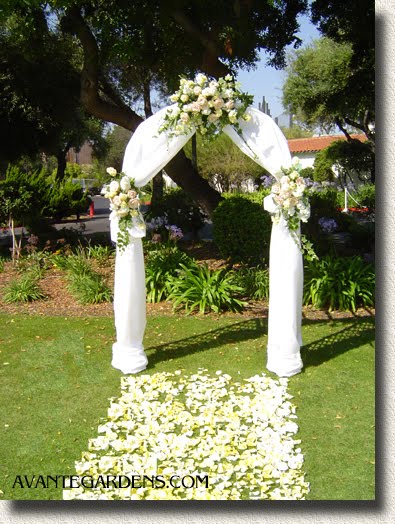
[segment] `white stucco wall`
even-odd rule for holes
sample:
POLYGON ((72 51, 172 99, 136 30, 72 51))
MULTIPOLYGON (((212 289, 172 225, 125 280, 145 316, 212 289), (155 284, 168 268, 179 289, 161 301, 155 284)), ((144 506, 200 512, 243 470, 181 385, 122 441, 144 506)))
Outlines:
POLYGON ((303 168, 309 167, 313 167, 314 162, 316 154, 316 152, 303 152, 299 153, 291 153, 291 157, 294 158, 294 157, 298 157, 303 168))

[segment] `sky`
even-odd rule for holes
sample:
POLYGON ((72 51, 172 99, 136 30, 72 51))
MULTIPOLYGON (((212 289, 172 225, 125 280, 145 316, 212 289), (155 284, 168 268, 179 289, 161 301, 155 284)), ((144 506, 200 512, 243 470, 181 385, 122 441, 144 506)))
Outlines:
MULTIPOLYGON (((236 79, 241 83, 241 90, 250 94, 254 95, 254 106, 258 107, 259 102, 262 102, 262 97, 265 96, 266 101, 269 105, 270 112, 272 117, 276 117, 285 112, 281 103, 282 91, 282 86, 285 79, 285 71, 276 69, 265 65, 265 56, 262 52, 260 61, 257 65, 257 69, 249 71, 240 71, 236 79)), ((300 29, 297 35, 303 42, 301 47, 308 45, 312 40, 321 37, 319 32, 306 16, 299 17, 300 29)))

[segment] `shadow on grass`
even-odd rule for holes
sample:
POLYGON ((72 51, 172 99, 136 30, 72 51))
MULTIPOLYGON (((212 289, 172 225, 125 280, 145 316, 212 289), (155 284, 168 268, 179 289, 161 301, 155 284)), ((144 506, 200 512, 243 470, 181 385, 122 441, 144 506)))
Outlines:
MULTIPOLYGON (((267 334, 267 320, 258 318, 235 323, 224 327, 174 341, 147 348, 150 364, 153 366, 160 362, 214 349, 230 343, 237 343, 259 338, 267 334)), ((316 366, 341 354, 374 340, 374 320, 370 318, 336 320, 337 324, 342 323, 347 324, 345 328, 308 344, 302 347, 301 353, 305 368, 311 366, 316 366)), ((329 321, 315 320, 308 320, 303 322, 304 327, 314 324, 324 324, 329 321)))
MULTIPOLYGON (((318 366, 324 362, 336 357, 348 351, 360 346, 374 341, 375 337, 375 329, 374 320, 370 318, 359 319, 351 320, 352 324, 339 331, 310 343, 302 347, 301 352, 302 359, 304 364, 304 368, 312 366, 318 366)), ((305 321, 303 325, 307 325, 311 322, 315 323, 318 321, 305 321)), ((350 319, 346 319, 339 322, 350 323, 350 319)))
POLYGON ((230 343, 242 342, 260 337, 267 332, 267 319, 252 319, 235 323, 222 328, 211 330, 205 333, 188 337, 178 340, 147 348, 147 352, 149 356, 149 361, 152 366, 160 362, 175 358, 179 358, 196 353, 214 349, 230 343))

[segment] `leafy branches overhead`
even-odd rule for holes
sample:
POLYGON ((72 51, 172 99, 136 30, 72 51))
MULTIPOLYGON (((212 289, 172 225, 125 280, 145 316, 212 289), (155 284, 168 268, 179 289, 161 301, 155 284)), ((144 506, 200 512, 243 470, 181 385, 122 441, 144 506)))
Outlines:
POLYGON ((7 12, 4 5, 0 15, 1 24, 0 39, 0 89, 2 93, 2 102, 0 110, 0 131, 3 139, 0 148, 0 160, 11 162, 23 155, 37 155, 39 151, 56 155, 67 150, 71 146, 80 146, 88 137, 100 141, 102 125, 82 108, 79 100, 80 92, 80 80, 78 68, 79 57, 73 41, 52 28, 51 20, 40 6, 35 7, 33 2, 25 3, 15 2, 15 11, 7 12))
MULTIPOLYGON (((56 95, 44 96, 40 87, 40 101, 34 106, 41 110, 47 107, 64 108, 65 122, 76 122, 76 111, 84 111, 102 121, 114 123, 133 132, 143 120, 134 102, 139 94, 146 100, 153 86, 167 94, 176 88, 181 73, 189 77, 200 71, 216 78, 241 67, 254 67, 260 50, 267 51, 268 63, 281 68, 285 62, 285 50, 288 45, 298 46, 300 41, 296 34, 298 28, 297 15, 306 11, 307 0, 267 0, 202 2, 198 0, 147 1, 52 0, 45 2, 16 0, 13 4, 9 1, 4 2, 4 10, 0 15, 6 21, 14 16, 27 27, 34 13, 39 18, 42 28, 36 31, 15 30, 11 27, 0 35, 8 41, 20 36, 26 49, 30 46, 34 52, 33 63, 42 62, 42 83, 49 79, 56 95), (56 93, 65 93, 57 98, 56 93)), ((166 167, 166 172, 210 214, 221 199, 219 194, 194 170, 190 162, 181 151, 166 167)), ((22 141, 27 146, 34 129, 48 130, 39 119, 32 127, 26 126, 22 141)), ((38 87, 34 74, 18 76, 26 80, 28 90, 38 87)), ((8 67, 6 84, 14 93, 14 71, 8 67)), ((18 112, 22 125, 34 111, 29 109, 18 112)), ((3 64, 11 64, 9 49, 5 47, 3 64)), ((26 100, 20 95, 22 101, 18 106, 25 108, 26 100)), ((40 144, 33 144, 30 150, 34 151, 40 144)), ((54 131, 46 139, 57 136, 54 131)), ((20 141, 20 133, 13 141, 20 141)))
POLYGON ((364 132, 368 137, 372 139, 369 127, 374 114, 374 86, 369 86, 365 82, 361 84, 358 72, 352 65, 353 53, 352 46, 348 43, 337 43, 327 38, 322 38, 302 50, 296 51, 290 60, 286 79, 283 89, 283 104, 302 121, 309 125, 319 125, 327 129, 337 125, 343 132, 346 125, 350 125, 364 132))

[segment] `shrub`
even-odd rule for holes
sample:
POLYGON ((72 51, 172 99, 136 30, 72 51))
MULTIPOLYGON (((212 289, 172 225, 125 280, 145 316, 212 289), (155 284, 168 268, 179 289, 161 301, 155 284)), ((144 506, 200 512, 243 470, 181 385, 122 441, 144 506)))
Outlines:
POLYGON ((338 257, 326 256, 317 261, 311 262, 305 267, 304 288, 304 302, 306 305, 311 304, 317 308, 322 308, 327 307, 331 310, 335 309, 355 311, 359 305, 366 306, 374 306, 375 275, 373 266, 364 262, 360 257, 338 257))
POLYGON ((105 282, 103 277, 99 274, 93 271, 79 274, 77 273, 69 275, 70 286, 70 291, 74 294, 79 301, 84 304, 97 304, 103 302, 109 302, 112 298, 112 294, 110 289, 105 282))
POLYGON ((265 212, 261 203, 252 202, 248 198, 240 196, 225 198, 217 207, 213 214, 213 233, 214 241, 223 257, 230 260, 231 263, 243 263, 255 265, 261 263, 267 257, 270 240, 271 224, 271 219, 269 213, 265 212))
POLYGON ((110 258, 114 253, 114 249, 108 245, 102 246, 104 245, 89 245, 86 249, 86 255, 88 259, 92 259, 96 260, 99 266, 104 266, 108 264, 110 258))
POLYGON ((146 279, 147 301, 151 303, 159 302, 167 298, 169 291, 167 285, 172 276, 175 276, 180 269, 181 265, 188 266, 192 263, 192 259, 188 255, 181 251, 175 246, 165 246, 150 251, 147 257, 146 270, 146 279))
POLYGON ((367 183, 360 186, 356 194, 355 199, 359 202, 362 207, 367 207, 372 210, 376 209, 375 208, 375 185, 373 184, 367 183))
POLYGON ((165 216, 169 225, 174 225, 180 227, 184 234, 191 231, 194 235, 204 224, 204 215, 197 204, 192 200, 184 190, 180 189, 173 189, 167 193, 154 205, 152 205, 147 215, 147 220, 157 217, 161 217, 165 216))
POLYGON ((13 281, 6 287, 4 295, 4 300, 6 303, 21 302, 30 302, 47 298, 46 296, 39 286, 37 276, 33 274, 27 274, 22 277, 13 281))
POLYGON ((77 276, 85 275, 93 273, 93 271, 87 259, 83 250, 79 250, 76 254, 69 256, 58 255, 51 258, 58 267, 67 271, 72 275, 77 276))
POLYGON ((49 197, 49 201, 45 210, 45 214, 55 219, 59 219, 73 215, 79 215, 87 211, 91 202, 90 198, 80 185, 72 183, 70 180, 66 180, 59 184, 53 184, 49 197))
POLYGON ((233 273, 225 269, 219 270, 210 270, 206 264, 200 265, 195 262, 187 266, 180 263, 181 271, 175 276, 169 278, 167 286, 169 291, 168 299, 172 301, 175 309, 184 306, 186 312, 190 313, 196 310, 202 313, 213 311, 218 313, 225 310, 235 311, 239 311, 243 309, 245 303, 236 297, 242 292, 242 288, 235 283, 233 273))
POLYGON ((367 222, 361 223, 355 222, 349 226, 349 233, 351 234, 351 238, 350 242, 353 248, 357 249, 361 254, 366 253, 371 253, 374 251, 375 241, 375 222, 367 222))
POLYGON ((269 273, 267 269, 260 267, 256 267, 254 268, 242 268, 235 273, 235 281, 243 290, 243 296, 247 297, 254 300, 263 300, 269 298, 269 273))

